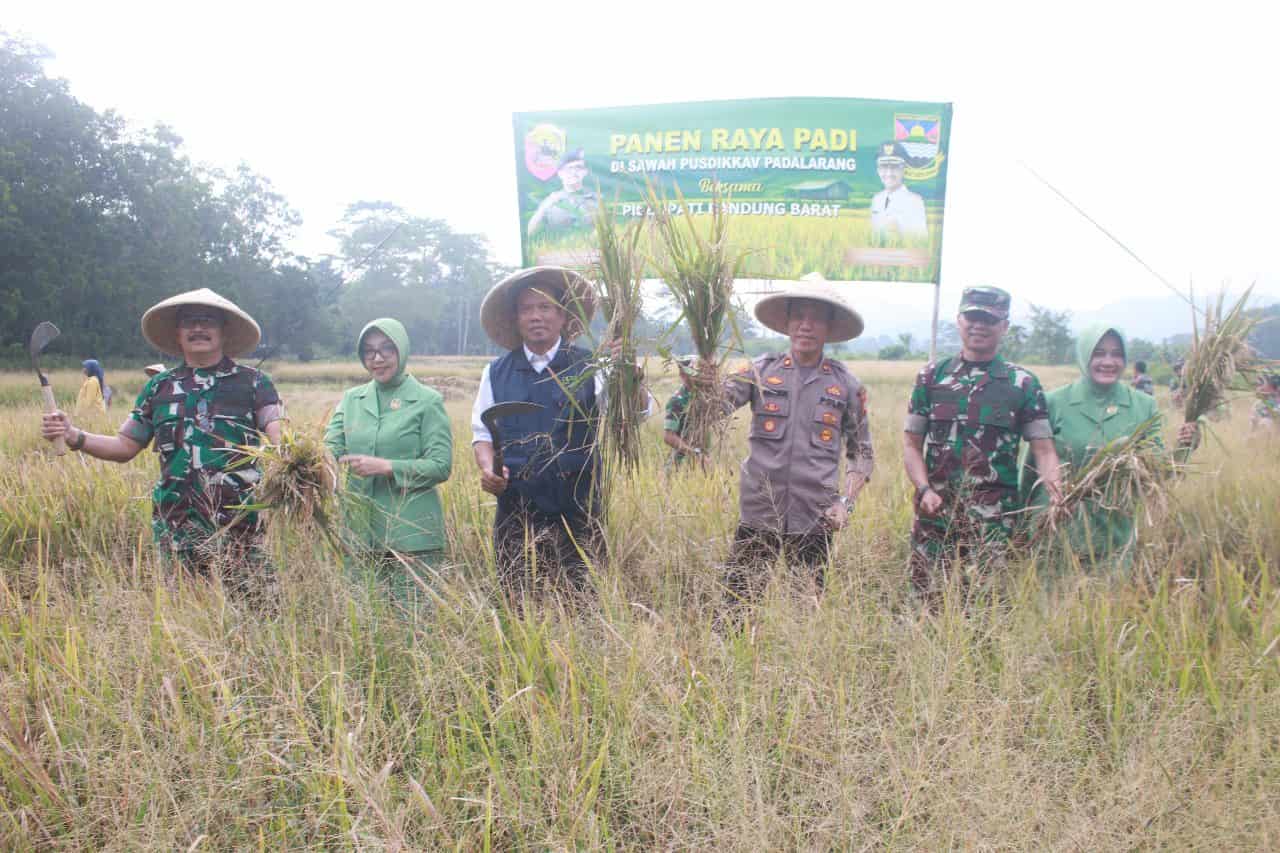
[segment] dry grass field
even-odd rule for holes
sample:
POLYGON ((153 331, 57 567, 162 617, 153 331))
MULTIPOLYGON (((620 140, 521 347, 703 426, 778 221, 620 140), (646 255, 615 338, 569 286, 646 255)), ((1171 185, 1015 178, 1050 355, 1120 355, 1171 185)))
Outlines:
MULTIPOLYGON (((1170 514, 1145 530, 1133 578, 1091 573, 1066 557, 1016 562, 979 602, 928 616, 909 591, 905 568, 911 507, 899 449, 905 400, 917 364, 853 363, 868 386, 879 467, 838 544, 824 597, 780 581, 739 637, 713 631, 720 568, 736 518, 737 466, 746 444, 740 415, 711 473, 664 471, 659 416, 646 425, 646 455, 636 477, 611 482, 608 525, 612 562, 595 568, 595 601, 569 612, 553 603, 515 615, 498 603, 489 537, 493 500, 480 491, 469 447, 469 407, 480 360, 414 360, 415 374, 446 389, 455 438, 454 476, 443 488, 452 554, 432 610, 405 619, 376 588, 352 583, 315 536, 277 526, 271 533, 281 592, 274 612, 257 612, 211 585, 169 577, 152 552, 148 516, 156 459, 148 452, 124 467, 47 453, 38 435, 38 392, 30 373, 0 374, 0 849, 10 850, 341 849, 438 850, 1277 849, 1280 836, 1280 441, 1250 437, 1243 399, 1196 456, 1195 471, 1176 485, 1170 514)), ((361 370, 353 364, 276 365, 273 369, 296 425, 314 429, 361 370)), ((143 379, 113 372, 122 395, 109 418, 84 425, 114 430, 143 379)), ((73 395, 79 379, 69 371, 52 377, 62 396, 73 395)), ((1043 369, 1046 388, 1074 378, 1073 369, 1043 369)), ((663 402, 674 386, 669 374, 655 388, 663 402)))

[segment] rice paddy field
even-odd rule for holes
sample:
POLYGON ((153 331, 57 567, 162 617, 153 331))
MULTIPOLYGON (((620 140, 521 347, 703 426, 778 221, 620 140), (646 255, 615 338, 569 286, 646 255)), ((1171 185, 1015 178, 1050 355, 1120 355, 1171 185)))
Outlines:
MULTIPOLYGON (((401 614, 375 585, 352 582, 318 536, 276 525, 270 536, 279 578, 278 601, 265 611, 224 595, 219 585, 171 577, 151 549, 149 494, 157 462, 148 451, 126 466, 49 455, 38 433, 38 390, 30 373, 0 374, 0 849, 11 850, 449 850, 1278 849, 1280 835, 1280 441, 1249 435, 1247 400, 1239 400, 1193 459, 1195 469, 1173 487, 1169 512, 1146 530, 1131 578, 1077 566, 1071 556, 1017 560, 965 608, 954 598, 932 615, 912 597, 906 577, 911 492, 901 468, 901 420, 916 364, 852 363, 868 387, 879 468, 838 541, 825 595, 779 578, 741 635, 715 632, 719 573, 737 517, 737 464, 746 450, 740 415, 711 471, 665 471, 660 416, 649 419, 638 473, 609 484, 610 564, 594 567, 595 598, 575 609, 550 601, 515 614, 498 601, 489 536, 494 501, 480 489, 469 445, 469 409, 482 361, 471 359, 414 360, 414 374, 445 392, 455 436, 454 476, 443 488, 451 551, 429 611, 401 614)), ((298 429, 318 429, 343 388, 364 378, 356 363, 270 365, 298 429)), ((144 377, 108 373, 120 395, 110 415, 81 425, 113 431, 144 377)), ((69 370, 52 376, 62 399, 73 397, 80 378, 69 370)), ((658 399, 666 401, 675 380, 652 363, 658 399)), ((1047 388, 1075 378, 1073 369, 1038 370, 1047 388)))
MULTIPOLYGON (((844 208, 834 217, 736 215, 732 218, 734 239, 742 245, 760 248, 749 256, 744 276, 792 280, 816 269, 831 279, 924 282, 936 280, 938 268, 936 256, 926 265, 887 267, 854 263, 848 253, 851 248, 873 246, 869 209, 844 208)), ((534 236, 528 247, 531 262, 586 266, 592 261, 597 243, 592 232, 584 232, 557 235, 544 233, 534 236)), ((941 239, 942 221, 937 209, 931 209, 929 217, 929 241, 924 246, 938 247, 941 239)))

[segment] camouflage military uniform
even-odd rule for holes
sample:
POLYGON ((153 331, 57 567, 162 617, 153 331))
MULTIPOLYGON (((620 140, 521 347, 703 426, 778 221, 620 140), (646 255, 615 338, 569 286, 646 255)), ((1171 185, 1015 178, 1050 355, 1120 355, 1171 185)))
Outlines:
MULTIPOLYGON (((690 389, 682 386, 670 399, 666 405, 663 429, 683 437, 692 393, 690 389)), ((672 449, 671 461, 677 465, 686 459, 685 453, 672 449)))
POLYGON ((996 356, 991 362, 971 363, 958 356, 929 364, 918 374, 909 405, 904 431, 925 436, 925 460, 930 486, 944 501, 938 517, 917 516, 912 531, 912 578, 918 589, 927 590, 937 580, 936 571, 958 553, 964 561, 982 564, 1003 558, 1004 549, 1019 520, 1009 512, 1022 508, 1017 488, 1019 441, 1052 437, 1046 400, 1038 379, 1029 372, 996 356))
POLYGON ((153 491, 153 534, 162 551, 178 557, 194 568, 205 569, 210 558, 231 548, 240 558, 257 545, 260 528, 257 513, 234 508, 251 501, 251 491, 259 476, 257 468, 247 464, 235 446, 259 443, 259 431, 284 414, 279 397, 267 375, 226 358, 212 368, 179 367, 154 376, 143 388, 130 415, 119 430, 122 435, 144 446, 152 442, 160 460, 160 478, 153 491))

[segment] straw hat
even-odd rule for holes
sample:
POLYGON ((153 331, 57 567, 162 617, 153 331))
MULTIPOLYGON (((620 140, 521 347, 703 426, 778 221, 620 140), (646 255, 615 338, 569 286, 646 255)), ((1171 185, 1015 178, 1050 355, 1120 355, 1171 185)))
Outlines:
POLYGON ((148 365, 143 368, 143 372, 149 376, 154 376, 159 374, 165 372, 166 368, 163 363, 157 363, 148 365))
POLYGON ((833 288, 819 274, 811 273, 783 292, 770 294, 760 299, 756 304, 754 311, 756 318, 766 327, 781 334, 787 334, 788 301, 792 299, 810 299, 830 305, 834 310, 827 341, 832 344, 857 338, 864 330, 863 318, 845 303, 833 288))
POLYGON ((537 288, 559 302, 568 314, 562 338, 567 341, 583 333, 583 325, 590 322, 596 308, 596 296, 589 282, 579 274, 570 269, 552 266, 539 266, 521 270, 503 279, 486 294, 480 309, 482 326, 489 337, 502 348, 512 350, 519 348, 522 342, 516 319, 516 299, 520 291, 528 287, 537 288))
POLYGON ((173 296, 153 306, 144 313, 141 322, 144 338, 156 349, 168 354, 180 357, 184 354, 179 343, 177 317, 180 308, 187 306, 199 306, 219 309, 225 318, 223 330, 223 350, 225 355, 234 358, 250 353, 256 348, 261 338, 260 326, 249 315, 233 303, 206 287, 173 296))

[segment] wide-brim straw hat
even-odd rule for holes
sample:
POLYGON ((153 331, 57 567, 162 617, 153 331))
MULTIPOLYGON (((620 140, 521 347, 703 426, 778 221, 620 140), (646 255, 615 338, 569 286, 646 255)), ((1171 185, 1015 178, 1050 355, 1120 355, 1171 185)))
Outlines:
POLYGON ((492 341, 507 350, 514 350, 523 345, 516 319, 516 300, 520 291, 530 287, 540 290, 559 303, 568 315, 561 339, 568 341, 580 335, 593 316, 596 305, 596 295, 591 285, 584 277, 570 269, 554 266, 538 266, 521 270, 503 279, 486 294, 480 309, 482 326, 492 341))
POLYGON ((226 356, 235 358, 252 352, 261 340, 261 329, 252 317, 233 303, 209 289, 203 288, 176 295, 160 302, 146 311, 141 320, 142 333, 151 346, 164 353, 178 357, 183 357, 178 335, 178 313, 182 307, 199 306, 219 309, 225 318, 223 329, 223 351, 226 356))
POLYGON ((156 363, 154 364, 148 365, 143 368, 143 373, 150 375, 157 375, 166 371, 166 366, 162 363, 156 363))
POLYGON ((810 299, 830 305, 834 309, 827 339, 828 343, 837 343, 857 338, 864 330, 863 318, 844 302, 843 298, 820 276, 808 275, 784 291, 767 295, 757 302, 754 311, 757 320, 766 327, 783 335, 787 335, 788 301, 794 299, 810 299))

